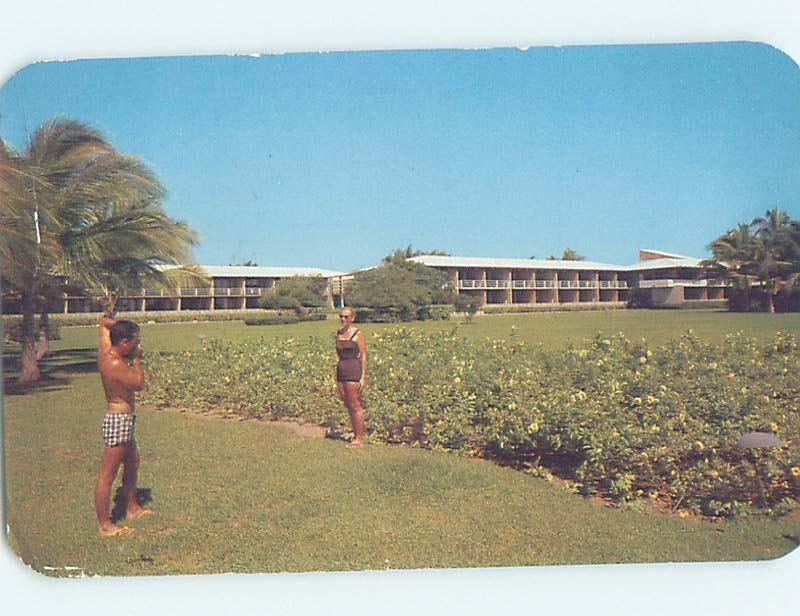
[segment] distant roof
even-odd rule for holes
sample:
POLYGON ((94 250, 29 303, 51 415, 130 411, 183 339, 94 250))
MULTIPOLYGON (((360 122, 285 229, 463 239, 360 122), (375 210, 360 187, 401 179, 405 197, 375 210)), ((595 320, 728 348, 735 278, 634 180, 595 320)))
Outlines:
POLYGON ((640 260, 655 260, 663 258, 672 259, 693 259, 693 257, 671 253, 659 250, 647 249, 639 249, 640 260), (647 258, 643 258, 643 254, 649 255, 647 258))
POLYGON ((682 257, 678 258, 665 258, 644 260, 632 265, 621 268, 627 271, 636 271, 656 269, 667 269, 684 267, 693 268, 701 267, 702 259, 687 257, 682 257))
POLYGON ((229 266, 201 265, 200 267, 208 273, 211 277, 218 278, 227 277, 250 278, 283 278, 295 276, 319 276, 328 278, 346 275, 346 272, 339 272, 325 269, 309 267, 278 267, 256 266, 229 266))
POLYGON ((631 265, 626 266, 586 261, 500 258, 468 257, 429 255, 421 255, 408 259, 432 267, 442 267, 465 268, 471 267, 482 268, 513 269, 575 270, 636 271, 685 267, 695 268, 700 266, 702 259, 677 255, 663 258, 643 260, 631 265))
POLYGON ((615 271, 624 270, 624 266, 585 261, 563 260, 551 260, 507 258, 461 257, 455 256, 421 255, 415 257, 411 257, 410 260, 434 267, 465 267, 529 269, 574 270, 606 270, 615 271))

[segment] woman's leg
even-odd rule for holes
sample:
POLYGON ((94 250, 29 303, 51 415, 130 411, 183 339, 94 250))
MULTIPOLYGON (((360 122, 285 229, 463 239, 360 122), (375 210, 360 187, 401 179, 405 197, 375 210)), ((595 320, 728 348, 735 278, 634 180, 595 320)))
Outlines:
POLYGON ((349 448, 362 446, 365 431, 365 427, 360 396, 360 386, 358 382, 347 382, 339 384, 344 388, 344 401, 349 413, 351 423, 354 434, 354 438, 347 446, 349 448))

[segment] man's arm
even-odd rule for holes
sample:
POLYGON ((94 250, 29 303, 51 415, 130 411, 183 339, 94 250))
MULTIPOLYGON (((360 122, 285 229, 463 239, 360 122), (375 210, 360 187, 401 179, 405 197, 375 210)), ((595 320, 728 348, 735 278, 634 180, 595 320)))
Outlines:
POLYGON ((110 330, 116 322, 116 320, 107 317, 103 317, 100 322, 99 327, 99 339, 98 354, 107 354, 110 350, 112 345, 111 341, 110 330))
POLYGON ((111 378, 129 391, 141 391, 145 384, 144 371, 138 351, 130 365, 121 358, 116 358, 111 361, 109 365, 109 370, 111 378))

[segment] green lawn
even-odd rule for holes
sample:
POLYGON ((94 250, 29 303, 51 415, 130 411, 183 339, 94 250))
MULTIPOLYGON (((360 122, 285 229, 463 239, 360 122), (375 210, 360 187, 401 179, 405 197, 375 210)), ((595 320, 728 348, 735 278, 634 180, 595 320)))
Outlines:
MULTIPOLYGON (((507 339, 514 330, 521 340, 531 344, 541 344, 547 348, 555 349, 593 337, 600 331, 606 334, 624 333, 630 339, 647 338, 652 344, 660 344, 691 329, 700 338, 707 341, 722 340, 727 333, 743 331, 748 335, 764 338, 772 336, 778 329, 800 334, 800 313, 770 315, 762 313, 742 314, 712 311, 688 310, 617 310, 604 312, 588 312, 490 315, 475 317, 472 324, 464 324, 462 320, 417 322, 410 326, 427 331, 449 330, 455 327, 466 336, 507 339)), ((337 325, 337 321, 308 322, 285 326, 247 326, 240 321, 163 324, 148 324, 142 320, 143 340, 148 351, 199 349, 200 337, 219 338, 232 341, 261 336, 293 336, 297 338, 311 335, 330 336, 337 325)), ((89 348, 96 344, 97 330, 92 327, 71 327, 62 329, 60 348, 89 348)), ((368 333, 397 326, 382 324, 358 325, 368 333)))
MULTIPOLYGON (((133 536, 99 540, 91 497, 101 451, 99 424, 104 411, 102 391, 94 366, 95 329, 65 327, 46 366, 44 384, 25 393, 5 396, 4 419, 8 524, 13 547, 34 569, 55 575, 80 572, 114 575, 437 567, 469 567, 578 563, 760 559, 778 557, 800 544, 800 522, 796 516, 715 523, 648 510, 618 510, 572 494, 555 484, 481 461, 411 448, 372 445, 360 451, 345 450, 341 441, 301 435, 284 426, 139 408, 138 439, 142 455, 140 486, 159 515, 137 523, 133 536)), ((599 329, 660 342, 691 327, 699 337, 712 340, 737 329, 762 338, 779 329, 800 332, 800 315, 731 315, 723 312, 614 312, 486 316, 458 329, 466 335, 508 338, 514 325, 518 336, 553 348, 594 335, 599 329)), ((329 335, 335 322, 247 328, 241 323, 144 325, 143 335, 147 351, 188 349, 199 344, 198 335, 238 340, 248 336, 329 335)), ((452 328, 453 323, 412 324, 427 329, 452 328)), ((369 325, 368 333, 387 326, 369 325)), ((15 357, 7 364, 13 374, 15 357)))

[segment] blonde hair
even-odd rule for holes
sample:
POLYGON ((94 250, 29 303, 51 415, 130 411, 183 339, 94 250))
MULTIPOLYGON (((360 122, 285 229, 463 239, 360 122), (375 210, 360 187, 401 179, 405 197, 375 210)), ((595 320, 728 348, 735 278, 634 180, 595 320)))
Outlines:
POLYGON ((356 318, 356 312, 353 308, 349 306, 345 306, 339 310, 339 314, 341 314, 346 311, 350 313, 354 321, 356 318))

